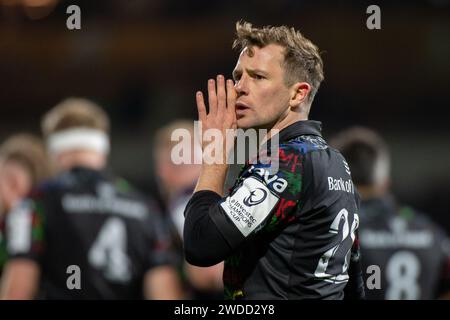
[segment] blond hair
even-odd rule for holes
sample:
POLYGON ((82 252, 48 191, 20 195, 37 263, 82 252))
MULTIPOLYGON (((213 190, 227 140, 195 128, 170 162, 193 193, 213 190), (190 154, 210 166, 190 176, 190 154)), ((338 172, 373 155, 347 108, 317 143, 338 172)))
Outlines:
POLYGON ((73 128, 83 128, 96 129, 108 133, 110 127, 109 118, 104 110, 92 101, 82 98, 69 98, 62 101, 47 113, 44 116, 41 125, 44 136, 46 138, 53 133, 73 128))
MULTIPOLYGON (((236 38, 233 43, 233 48, 241 50, 247 47, 250 49, 253 45, 262 48, 270 44, 276 44, 282 46, 284 49, 285 84, 289 86, 299 81, 305 81, 311 85, 311 90, 309 94, 308 101, 311 103, 319 88, 320 84, 324 78, 323 67, 323 62, 320 55, 318 47, 305 37, 298 31, 293 28, 289 28, 285 26, 276 26, 278 27, 267 26, 260 28, 253 27, 251 23, 241 21, 236 23, 236 38)), ((250 50, 248 55, 252 56, 252 51, 250 50)))
POLYGON ((35 185, 47 178, 51 175, 50 163, 45 150, 42 140, 34 135, 23 133, 21 134, 17 134, 10 137, 0 146, 0 160, 7 162, 15 162, 25 169, 30 174, 32 185, 35 185))

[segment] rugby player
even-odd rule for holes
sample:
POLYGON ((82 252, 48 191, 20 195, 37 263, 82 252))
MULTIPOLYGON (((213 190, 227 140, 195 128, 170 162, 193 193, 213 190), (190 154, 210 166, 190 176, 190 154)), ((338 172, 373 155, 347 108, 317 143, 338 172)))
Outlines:
POLYGON ((359 262, 359 253, 357 237, 358 217, 358 200, 347 163, 341 154, 328 146, 321 133, 321 122, 308 120, 311 105, 323 78, 323 64, 318 48, 298 31, 284 26, 255 28, 248 22, 238 22, 236 26, 237 36, 233 46, 241 51, 233 73, 234 83, 220 75, 208 81, 208 113, 201 91, 196 94, 198 111, 203 130, 215 129, 220 131, 226 147, 226 131, 233 128, 268 130, 266 145, 270 145, 276 135, 280 145, 270 157, 278 160, 278 171, 272 168, 276 163, 249 163, 243 167, 228 196, 224 196, 223 187, 228 168, 225 159, 228 149, 223 150, 223 161, 219 163, 203 162, 197 186, 185 210, 184 244, 187 261, 198 266, 209 266, 225 259, 224 274, 225 298, 230 299, 327 299, 364 298, 364 290, 359 262))
POLYGON ((184 217, 183 213, 193 191, 200 172, 200 164, 195 164, 193 160, 194 154, 191 154, 192 160, 190 163, 184 163, 176 164, 171 159, 173 147, 176 143, 172 139, 172 134, 177 130, 184 130, 188 135, 197 152, 200 150, 199 142, 194 141, 194 133, 195 127, 193 121, 178 119, 158 129, 154 139, 155 173, 158 179, 158 186, 162 194, 166 204, 166 217, 173 230, 174 243, 178 244, 178 251, 181 263, 179 267, 182 278, 189 296, 193 299, 222 299, 223 285, 222 279, 223 267, 223 262, 211 267, 200 267, 191 265, 185 262, 182 241, 183 235, 184 217))
POLYGON ((171 265, 170 241, 156 213, 142 196, 124 180, 117 178, 105 170, 110 146, 109 139, 109 118, 102 109, 89 100, 72 97, 62 102, 47 113, 43 118, 42 127, 49 154, 56 166, 57 176, 39 186, 9 214, 7 223, 9 260, 5 267, 0 296, 5 299, 142 299, 177 299, 182 296, 175 270, 171 265))
POLYGON ((390 154, 386 143, 375 131, 362 127, 353 127, 342 132, 333 139, 330 144, 339 149, 348 161, 352 174, 353 179, 362 199, 360 211, 360 234, 363 271, 372 266, 380 267, 380 284, 375 284, 376 278, 371 272, 365 273, 369 287, 365 287, 367 299, 380 299, 395 300, 406 299, 410 300, 423 299, 450 298, 450 244, 444 230, 431 221, 426 215, 411 207, 398 202, 390 189, 390 154))
POLYGON ((27 195, 31 188, 50 176, 50 165, 41 139, 33 135, 24 133, 20 133, 7 138, 0 147, 0 274, 7 259, 6 242, 5 225, 6 215, 21 199, 27 195))

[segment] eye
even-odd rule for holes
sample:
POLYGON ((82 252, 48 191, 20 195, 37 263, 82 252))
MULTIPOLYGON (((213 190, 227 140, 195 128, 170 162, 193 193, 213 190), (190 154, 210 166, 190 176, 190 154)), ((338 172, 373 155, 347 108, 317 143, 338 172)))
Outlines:
POLYGON ((240 80, 241 76, 241 74, 235 74, 233 77, 235 81, 236 82, 240 80))
POLYGON ((265 77, 259 74, 255 74, 254 78, 258 80, 265 79, 265 77))

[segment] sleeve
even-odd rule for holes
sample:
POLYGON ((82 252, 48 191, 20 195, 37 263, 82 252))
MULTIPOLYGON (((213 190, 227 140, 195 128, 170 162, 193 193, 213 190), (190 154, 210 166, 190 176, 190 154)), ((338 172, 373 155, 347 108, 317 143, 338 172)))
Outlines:
POLYGON ((42 258, 45 246, 44 205, 42 199, 30 197, 24 200, 14 207, 11 212, 7 215, 6 225, 7 231, 7 248, 9 259, 20 258, 25 258, 33 260, 38 263, 41 263, 42 258))
POLYGON ((298 148, 286 147, 279 150, 278 162, 270 165, 258 164, 252 165, 242 172, 229 196, 222 198, 216 193, 209 191, 201 191, 194 194, 187 206, 185 212, 186 219, 184 233, 185 254, 188 262, 198 265, 210 265, 222 261, 234 250, 249 238, 260 232, 272 232, 280 229, 295 218, 294 213, 300 199, 302 191, 303 169, 303 156, 298 148))
MULTIPOLYGON (((205 190, 194 193, 187 205, 185 211, 185 220, 183 236, 185 258, 190 264, 203 267, 212 266, 224 260, 232 251, 233 247, 222 235, 222 233, 211 217, 210 211, 219 210, 218 203, 221 199, 220 195, 214 192, 205 190)), ((231 227, 230 232, 234 232, 235 237, 234 241, 239 244, 243 239, 239 232, 227 224, 223 227, 231 227)))

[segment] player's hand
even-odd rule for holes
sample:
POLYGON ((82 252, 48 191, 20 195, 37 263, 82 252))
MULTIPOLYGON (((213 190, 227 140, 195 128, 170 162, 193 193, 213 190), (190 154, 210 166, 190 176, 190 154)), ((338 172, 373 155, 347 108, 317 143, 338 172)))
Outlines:
POLYGON ((227 144, 226 142, 227 136, 230 137, 230 129, 235 130, 237 127, 237 123, 235 109, 236 98, 237 96, 233 81, 229 80, 225 81, 224 75, 217 75, 217 82, 213 79, 208 80, 208 103, 209 107, 207 112, 203 94, 200 90, 196 94, 196 100, 199 116, 202 126, 202 147, 204 150, 211 141, 205 141, 205 131, 212 129, 217 129, 221 132, 221 136, 223 149, 223 163, 226 163, 225 156, 233 148, 234 139, 227 144))

